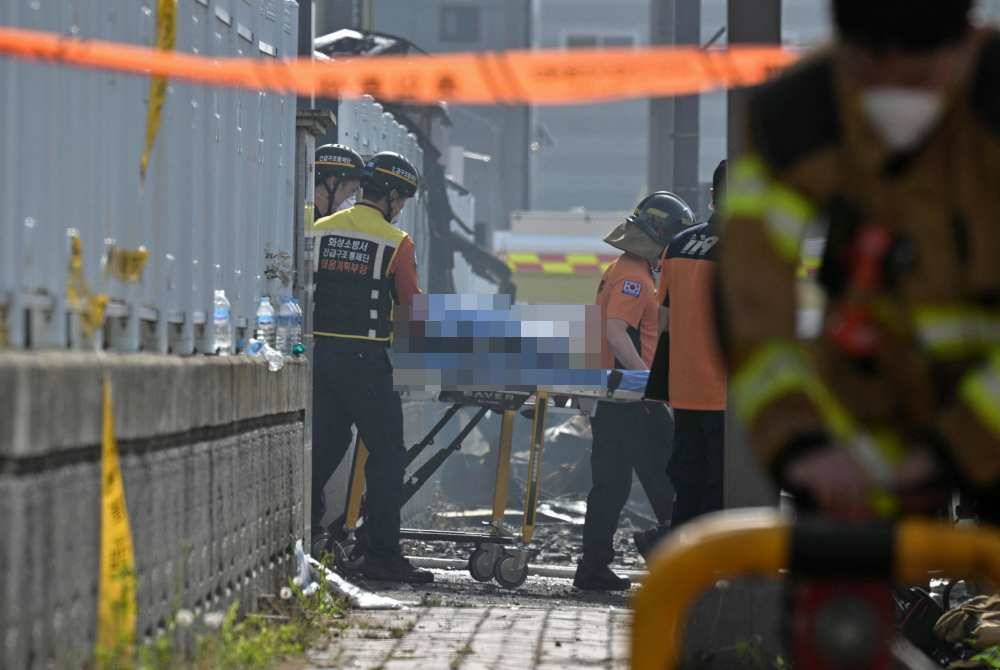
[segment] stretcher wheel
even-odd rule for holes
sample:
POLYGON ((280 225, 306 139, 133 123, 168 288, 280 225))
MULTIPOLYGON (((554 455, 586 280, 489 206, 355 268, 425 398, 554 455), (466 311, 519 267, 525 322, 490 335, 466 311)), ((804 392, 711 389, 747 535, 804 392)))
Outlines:
POLYGON ((510 589, 515 589, 521 586, 525 582, 528 575, 528 567, 526 562, 523 566, 519 566, 519 557, 511 554, 505 554, 496 564, 494 568, 494 577, 499 584, 504 587, 510 589))
POLYGON ((363 565, 364 559, 362 543, 355 541, 348 540, 341 542, 333 542, 333 548, 336 568, 343 573, 358 572, 363 565))
POLYGON ((495 567, 495 558, 492 552, 485 548, 481 547, 477 547, 470 556, 468 564, 468 569, 472 577, 479 582, 488 582, 493 579, 495 567))

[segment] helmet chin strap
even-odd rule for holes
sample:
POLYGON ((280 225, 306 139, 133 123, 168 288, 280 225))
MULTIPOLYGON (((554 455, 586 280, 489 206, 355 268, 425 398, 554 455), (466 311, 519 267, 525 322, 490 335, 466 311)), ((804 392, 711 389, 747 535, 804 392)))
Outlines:
POLYGON ((337 186, 337 181, 334 177, 334 185, 332 190, 327 184, 327 180, 323 180, 320 184, 327 194, 327 210, 319 214, 320 217, 328 216, 334 212, 334 207, 333 202, 334 196, 337 186))
POLYGON ((382 212, 384 217, 387 222, 392 223, 391 209, 392 195, 393 191, 390 191, 386 198, 386 209, 382 212))

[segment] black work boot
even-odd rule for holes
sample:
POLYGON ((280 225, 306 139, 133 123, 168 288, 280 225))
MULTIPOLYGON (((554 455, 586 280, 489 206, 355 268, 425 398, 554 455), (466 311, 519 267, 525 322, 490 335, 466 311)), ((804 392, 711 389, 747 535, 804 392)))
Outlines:
POLYGON ((659 526, 655 528, 633 534, 633 540, 636 547, 643 559, 648 561, 649 555, 653 548, 670 532, 670 526, 659 526))
POLYGON ((314 527, 311 532, 311 556, 317 560, 322 561, 326 555, 332 552, 333 538, 326 528, 320 527, 314 527))
POLYGON ((414 584, 426 584, 434 581, 433 573, 425 570, 419 570, 400 554, 390 556, 377 556, 367 555, 361 572, 368 580, 395 582, 414 584))
POLYGON ((607 565, 599 566, 591 566, 582 561, 578 565, 573 583, 575 587, 582 590, 601 591, 624 591, 630 589, 631 583, 629 579, 617 576, 607 565))

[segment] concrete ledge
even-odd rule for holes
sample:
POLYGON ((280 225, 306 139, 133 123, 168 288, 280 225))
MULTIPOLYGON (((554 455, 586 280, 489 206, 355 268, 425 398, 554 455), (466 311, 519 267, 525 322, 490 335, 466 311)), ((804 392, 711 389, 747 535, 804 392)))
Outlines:
POLYGON ((310 373, 307 361, 289 359, 282 370, 271 373, 264 362, 244 357, 181 357, 141 354, 129 355, 61 352, 0 352, 0 458, 33 458, 100 443, 101 433, 101 381, 103 373, 110 373, 113 387, 117 436, 121 439, 141 439, 305 409, 310 373))

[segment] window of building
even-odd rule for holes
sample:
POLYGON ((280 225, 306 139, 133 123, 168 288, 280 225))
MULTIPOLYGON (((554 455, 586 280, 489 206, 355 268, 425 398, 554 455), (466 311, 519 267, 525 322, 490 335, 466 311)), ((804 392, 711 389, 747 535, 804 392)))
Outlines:
POLYGON ((444 42, 471 43, 479 42, 481 38, 481 21, 480 8, 474 5, 466 4, 446 4, 441 8, 440 39, 444 42))
POLYGON ((637 41, 635 35, 631 34, 605 34, 578 32, 572 32, 564 34, 563 43, 566 48, 630 48, 635 46, 637 41))
POLYGON ((596 35, 572 34, 566 36, 565 45, 568 48, 595 48, 599 46, 599 37, 596 35))
POLYGON ((601 46, 608 48, 629 48, 635 46, 635 38, 630 35, 609 35, 602 38, 601 46))

